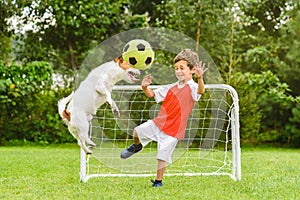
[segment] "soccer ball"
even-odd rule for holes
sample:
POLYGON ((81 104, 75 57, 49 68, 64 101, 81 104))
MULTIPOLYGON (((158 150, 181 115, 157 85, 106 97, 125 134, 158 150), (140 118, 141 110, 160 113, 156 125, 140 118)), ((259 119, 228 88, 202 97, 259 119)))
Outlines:
POLYGON ((123 59, 127 62, 129 62, 132 67, 137 69, 144 70, 151 66, 154 60, 154 52, 151 46, 147 41, 140 39, 136 39, 129 41, 125 46, 123 50, 123 55, 122 53, 123 59))

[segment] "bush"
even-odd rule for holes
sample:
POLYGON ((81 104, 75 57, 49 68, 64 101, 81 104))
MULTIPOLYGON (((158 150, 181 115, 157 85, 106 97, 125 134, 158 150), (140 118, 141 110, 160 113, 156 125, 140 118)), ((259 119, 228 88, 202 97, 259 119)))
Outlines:
POLYGON ((252 141, 256 143, 277 143, 296 146, 300 146, 299 142, 300 134, 299 128, 300 116, 300 109, 297 105, 298 100, 289 94, 290 90, 288 84, 280 82, 279 78, 269 70, 260 74, 246 73, 236 73, 232 80, 233 80, 233 85, 236 89, 239 95, 240 101, 241 131, 241 138, 247 141, 252 141))
POLYGON ((57 100, 70 91, 71 90, 66 91, 62 89, 55 90, 51 89, 52 81, 52 69, 48 62, 32 62, 24 66, 18 65, 5 66, 0 63, 0 86, 1 90, 0 97, 1 104, 0 127, 0 144, 34 142, 43 144, 69 142, 74 141, 73 137, 69 134, 67 129, 64 125, 57 112, 57 100))
POLYGON ((257 103, 257 99, 258 97, 256 91, 250 87, 249 86, 249 79, 244 74, 240 73, 236 73, 234 77, 232 79, 232 85, 236 90, 239 96, 240 120, 240 136, 243 142, 256 142, 260 131, 261 121, 262 114, 257 103))

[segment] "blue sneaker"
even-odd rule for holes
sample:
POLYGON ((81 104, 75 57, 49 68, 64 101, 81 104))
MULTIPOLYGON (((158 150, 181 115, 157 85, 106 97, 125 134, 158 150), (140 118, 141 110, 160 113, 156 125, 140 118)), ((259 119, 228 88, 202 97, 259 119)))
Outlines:
POLYGON ((133 144, 131 145, 126 149, 122 151, 120 156, 122 159, 126 159, 130 157, 134 154, 142 150, 143 147, 142 144, 138 144, 138 145, 133 144))
POLYGON ((155 180, 151 180, 152 184, 152 187, 159 187, 163 186, 162 182, 160 182, 162 181, 158 182, 155 180))

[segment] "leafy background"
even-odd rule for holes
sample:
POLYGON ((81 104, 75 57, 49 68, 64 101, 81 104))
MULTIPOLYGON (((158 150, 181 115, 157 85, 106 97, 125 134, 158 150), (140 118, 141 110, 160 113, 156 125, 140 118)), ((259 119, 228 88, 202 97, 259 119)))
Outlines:
MULTIPOLYGON (((136 28, 157 27, 179 31, 191 37, 211 55, 223 78, 224 83, 232 85, 237 91, 240 99, 241 137, 243 143, 258 144, 268 143, 274 145, 300 147, 300 88, 300 56, 298 50, 300 46, 300 4, 298 0, 251 0, 235 1, 189 0, 183 1, 177 0, 155 1, 133 0, 104 0, 100 1, 92 0, 70 1, 56 0, 34 1, 21 0, 13 1, 8 0, 0 2, 0 77, 0 99, 1 103, 0 126, 0 145, 32 143, 31 142, 43 144, 73 142, 72 138, 58 116, 56 105, 57 100, 69 93, 74 87, 74 77, 90 50, 106 39, 120 32, 136 28), (63 82, 61 86, 54 85, 52 81, 53 74, 61 75, 63 82), (25 24, 31 24, 32 29, 27 29, 25 24), (18 22, 13 27, 11 22, 18 22)), ((159 59, 166 63, 170 62, 170 56, 162 55, 159 59)), ((198 50, 199 46, 195 46, 194 50, 198 50)))

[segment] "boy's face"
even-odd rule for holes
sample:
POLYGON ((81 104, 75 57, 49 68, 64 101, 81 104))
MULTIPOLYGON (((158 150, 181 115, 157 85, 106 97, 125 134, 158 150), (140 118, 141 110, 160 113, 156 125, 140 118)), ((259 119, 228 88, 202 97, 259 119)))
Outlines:
POLYGON ((181 61, 176 62, 174 66, 175 66, 175 74, 177 78, 178 79, 180 84, 183 84, 187 82, 192 79, 192 76, 194 72, 194 68, 192 71, 189 67, 187 63, 187 61, 183 60, 179 60, 181 61))

